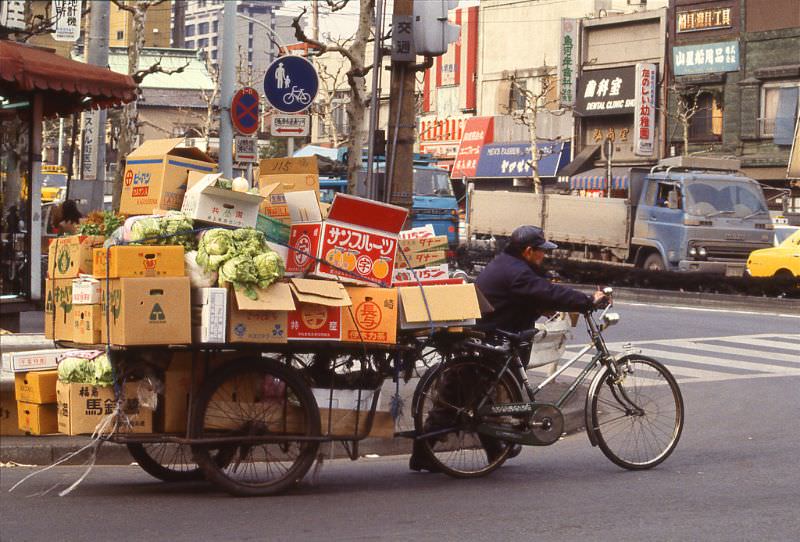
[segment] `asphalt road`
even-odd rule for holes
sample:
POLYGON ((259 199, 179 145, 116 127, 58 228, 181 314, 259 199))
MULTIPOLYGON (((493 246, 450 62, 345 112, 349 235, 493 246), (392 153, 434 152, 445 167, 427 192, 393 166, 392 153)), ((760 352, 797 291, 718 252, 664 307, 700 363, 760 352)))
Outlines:
POLYGON ((615 467, 579 433, 549 447, 528 449, 487 478, 463 481, 435 474, 411 473, 405 456, 347 461, 328 461, 289 495, 257 499, 236 499, 203 483, 170 485, 157 482, 135 466, 96 467, 74 493, 62 498, 43 491, 75 481, 83 471, 78 467, 56 468, 31 479, 9 495, 8 488, 31 470, 18 467, 0 469, 0 537, 1 541, 46 540, 268 540, 459 540, 598 540, 602 541, 719 540, 795 540, 800 529, 800 469, 796 468, 800 439, 796 421, 800 408, 800 318, 619 305, 622 322, 606 334, 612 348, 633 340, 646 353, 664 359, 681 383, 686 407, 686 426, 677 450, 667 461, 652 471, 628 472, 615 467))

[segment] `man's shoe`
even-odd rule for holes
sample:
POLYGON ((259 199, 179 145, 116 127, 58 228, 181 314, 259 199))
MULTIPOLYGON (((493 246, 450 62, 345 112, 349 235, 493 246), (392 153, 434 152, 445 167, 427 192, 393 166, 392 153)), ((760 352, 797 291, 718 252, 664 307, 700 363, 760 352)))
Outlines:
POLYGON ((440 467, 433 462, 422 445, 422 443, 414 442, 413 450, 409 462, 409 468, 414 471, 418 472, 424 470, 434 473, 442 472, 441 471, 440 467))
POLYGON ((510 444, 510 450, 506 459, 511 459, 518 456, 521 453, 522 449, 522 445, 518 444, 510 444))

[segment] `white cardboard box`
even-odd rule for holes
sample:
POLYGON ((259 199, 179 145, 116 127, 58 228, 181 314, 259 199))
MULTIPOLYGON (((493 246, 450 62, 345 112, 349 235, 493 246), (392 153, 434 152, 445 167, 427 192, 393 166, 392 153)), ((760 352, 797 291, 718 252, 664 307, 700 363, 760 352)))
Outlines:
POLYGON ((226 288, 200 288, 192 290, 192 302, 193 308, 200 307, 200 321, 198 326, 196 321, 192 321, 192 333, 194 342, 207 343, 226 343, 227 315, 227 299, 228 293, 226 288))
POLYGON ((11 367, 11 372, 42 371, 56 369, 61 360, 78 351, 73 349, 48 349, 44 350, 21 352, 16 352, 10 353, 11 367))
POLYGON ((72 280, 72 303, 75 305, 91 305, 102 303, 101 290, 101 284, 99 280, 88 276, 83 276, 72 280))
POLYGON ((192 220, 236 228, 255 227, 257 221, 259 207, 264 198, 259 195, 225 189, 214 186, 221 174, 203 174, 193 171, 189 171, 189 187, 184 197, 181 210, 189 215, 192 220))

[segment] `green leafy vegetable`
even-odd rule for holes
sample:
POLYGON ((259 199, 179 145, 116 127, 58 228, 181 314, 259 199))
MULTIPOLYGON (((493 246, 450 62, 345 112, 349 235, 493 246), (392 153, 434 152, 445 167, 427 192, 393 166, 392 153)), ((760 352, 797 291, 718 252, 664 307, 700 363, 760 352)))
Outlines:
POLYGON ((67 383, 77 383, 104 386, 109 386, 113 384, 113 371, 109 360, 106 354, 102 354, 93 359, 88 359, 80 357, 68 357, 61 361, 58 366, 58 377, 59 381, 67 383))
POLYGON ((183 245, 187 252, 196 249, 197 245, 193 231, 193 222, 188 216, 181 212, 171 211, 163 216, 152 216, 139 218, 131 225, 130 241, 132 242, 150 245, 183 245))

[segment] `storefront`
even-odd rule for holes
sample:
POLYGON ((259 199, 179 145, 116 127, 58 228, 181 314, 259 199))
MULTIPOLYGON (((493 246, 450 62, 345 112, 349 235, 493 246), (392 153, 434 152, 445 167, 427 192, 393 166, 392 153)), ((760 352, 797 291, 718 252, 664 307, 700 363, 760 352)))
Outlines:
MULTIPOLYGON (((514 143, 492 143, 483 145, 480 149, 474 176, 475 185, 485 190, 503 190, 531 192, 533 188, 533 177, 531 145, 527 142, 516 142, 514 143)), ((555 186, 559 172, 570 160, 570 142, 538 141, 537 146, 538 154, 537 171, 545 189, 555 186)))
POLYGON ((134 100, 136 87, 131 77, 114 73, 107 69, 77 62, 58 56, 50 50, 9 41, 0 41, 0 195, 2 202, 3 271, 0 292, 3 301, 1 310, 4 320, 10 319, 13 328, 15 316, 21 311, 32 310, 42 297, 43 268, 41 256, 46 250, 42 242, 42 212, 41 197, 42 175, 42 123, 44 118, 67 115, 85 110, 113 107, 134 100))

